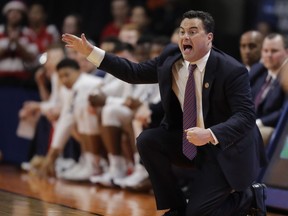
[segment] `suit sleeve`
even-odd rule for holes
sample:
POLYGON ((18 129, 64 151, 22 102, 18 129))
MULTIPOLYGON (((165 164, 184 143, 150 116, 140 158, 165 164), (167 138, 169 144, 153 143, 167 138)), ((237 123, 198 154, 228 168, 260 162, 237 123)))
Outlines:
POLYGON ((210 128, 218 139, 221 148, 223 149, 227 148, 232 145, 245 136, 255 125, 256 120, 253 101, 252 102, 249 80, 247 72, 244 68, 240 67, 234 67, 234 69, 228 69, 226 76, 222 77, 223 81, 221 81, 215 84, 215 92, 222 88, 222 94, 218 94, 221 99, 211 99, 214 101, 211 106, 214 108, 213 118, 217 119, 214 125, 213 124, 210 128))

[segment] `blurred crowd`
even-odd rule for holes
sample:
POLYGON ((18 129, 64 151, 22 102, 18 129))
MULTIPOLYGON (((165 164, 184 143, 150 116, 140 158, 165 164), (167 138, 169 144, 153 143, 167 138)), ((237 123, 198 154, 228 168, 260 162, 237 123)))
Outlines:
MULTIPOLYGON (((141 191, 151 190, 148 174, 141 162, 135 144, 136 138, 142 130, 160 125, 163 114, 158 85, 133 85, 119 80, 99 69, 80 54, 66 48, 60 39, 62 33, 70 33, 79 36, 82 32, 83 17, 78 14, 69 14, 63 20, 61 30, 53 24, 47 24, 47 14, 44 5, 37 3, 26 5, 21 1, 11 0, 1 9, 5 20, 0 26, 0 84, 11 83, 16 86, 23 82, 31 81, 36 88, 40 100, 27 100, 18 112, 19 122, 16 135, 30 141, 27 159, 21 166, 25 171, 45 177, 53 176, 57 178, 73 181, 85 181, 110 187, 117 186, 126 189, 141 191)), ((288 92, 288 42, 284 32, 277 31, 264 20, 252 29, 242 33, 237 45, 241 63, 245 65, 250 76, 250 82, 257 118, 256 123, 260 129, 265 145, 268 145, 271 137, 283 112, 288 92)), ((136 62, 141 62, 157 57, 168 43, 177 43, 178 34, 177 19, 185 11, 175 6, 175 1, 148 1, 144 4, 131 5, 128 0, 111 0, 111 21, 102 28, 97 46, 105 51, 136 62), (157 13, 151 14, 151 8, 158 8, 157 13)), ((175 167, 175 173, 179 178, 179 183, 185 191, 185 179, 190 177, 175 167)), ((0 159, 4 157, 0 150, 0 159)))

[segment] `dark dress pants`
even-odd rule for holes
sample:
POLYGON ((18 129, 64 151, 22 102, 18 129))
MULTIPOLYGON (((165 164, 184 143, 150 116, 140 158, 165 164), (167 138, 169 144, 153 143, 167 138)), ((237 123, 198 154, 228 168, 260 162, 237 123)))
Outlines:
POLYGON ((186 209, 186 215, 189 216, 219 215, 224 216, 235 215, 240 212, 242 208, 246 206, 251 194, 244 192, 231 193, 232 189, 229 185, 216 159, 217 154, 220 150, 219 147, 209 144, 197 148, 197 157, 192 161, 188 160, 182 153, 182 130, 169 131, 161 127, 150 129, 143 131, 137 139, 137 144, 138 150, 144 165, 148 171, 152 185, 156 201, 157 209, 161 210, 170 208, 179 209, 186 209), (189 172, 194 172, 194 178, 190 185, 190 192, 188 205, 182 191, 178 184, 172 170, 172 164, 183 167, 189 168, 189 172))

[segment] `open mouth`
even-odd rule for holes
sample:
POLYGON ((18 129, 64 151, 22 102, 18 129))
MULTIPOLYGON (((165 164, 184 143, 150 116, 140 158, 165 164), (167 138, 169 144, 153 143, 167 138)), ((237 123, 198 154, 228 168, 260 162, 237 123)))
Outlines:
POLYGON ((191 51, 192 50, 192 46, 190 45, 183 45, 183 49, 186 54, 187 51, 187 53, 191 51))

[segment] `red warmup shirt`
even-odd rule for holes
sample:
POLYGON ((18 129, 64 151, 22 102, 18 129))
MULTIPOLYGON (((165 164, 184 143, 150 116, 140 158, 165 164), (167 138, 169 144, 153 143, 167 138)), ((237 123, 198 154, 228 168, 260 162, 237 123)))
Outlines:
POLYGON ((54 25, 50 25, 46 26, 43 26, 40 30, 39 32, 36 32, 31 29, 31 30, 33 33, 33 39, 35 40, 38 47, 40 53, 44 53, 49 45, 50 45, 56 42, 60 41, 60 35, 57 29, 54 25))
POLYGON ((28 74, 26 68, 36 63, 36 58, 39 53, 37 45, 33 37, 33 33, 27 27, 23 27, 20 31, 19 36, 18 43, 20 43, 25 50, 35 56, 35 62, 26 62, 21 55, 21 54, 16 48, 17 45, 14 43, 10 43, 10 39, 6 32, 4 25, 0 25, 0 49, 4 51, 0 59, 0 77, 12 76, 15 77, 27 77, 28 74))

